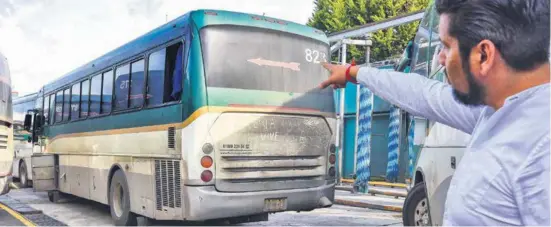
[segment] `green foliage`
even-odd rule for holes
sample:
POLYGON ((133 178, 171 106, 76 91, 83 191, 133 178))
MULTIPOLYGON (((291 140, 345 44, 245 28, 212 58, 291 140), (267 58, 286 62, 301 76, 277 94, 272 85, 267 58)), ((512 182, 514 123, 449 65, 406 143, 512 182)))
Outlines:
MULTIPOLYGON (((397 16, 424 9, 428 6, 429 0, 314 0, 315 8, 313 13, 307 24, 328 33, 340 31, 369 23, 376 22, 397 16)), ((408 42, 413 39, 419 22, 415 22, 379 31, 372 34, 373 45, 371 49, 371 62, 383 60, 400 55, 408 42)), ((353 56, 359 64, 365 62, 365 47, 353 46, 348 46, 348 63, 353 56)), ((362 39, 365 37, 356 37, 355 39, 362 39)))

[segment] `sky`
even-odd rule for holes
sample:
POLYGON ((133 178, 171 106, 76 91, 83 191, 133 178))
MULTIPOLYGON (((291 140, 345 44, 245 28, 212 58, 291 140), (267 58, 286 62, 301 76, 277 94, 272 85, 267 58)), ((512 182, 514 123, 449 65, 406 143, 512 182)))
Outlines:
POLYGON ((299 23, 305 24, 311 15, 314 8, 313 0, 0 0, 0 52, 8 58, 11 73, 13 90, 19 92, 19 96, 38 91, 45 84, 98 57, 151 30, 191 10, 200 9, 218 9, 257 14, 283 19, 299 23))

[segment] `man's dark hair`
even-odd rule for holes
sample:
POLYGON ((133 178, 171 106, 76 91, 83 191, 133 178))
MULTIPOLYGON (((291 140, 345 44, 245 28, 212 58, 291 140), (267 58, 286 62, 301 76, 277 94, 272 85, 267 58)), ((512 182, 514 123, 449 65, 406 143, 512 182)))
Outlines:
POLYGON ((439 14, 446 14, 450 16, 449 35, 458 39, 461 57, 464 62, 468 61, 470 50, 480 42, 485 39, 492 41, 508 65, 516 71, 527 71, 549 61, 550 31, 550 0, 436 0, 436 9, 439 14))

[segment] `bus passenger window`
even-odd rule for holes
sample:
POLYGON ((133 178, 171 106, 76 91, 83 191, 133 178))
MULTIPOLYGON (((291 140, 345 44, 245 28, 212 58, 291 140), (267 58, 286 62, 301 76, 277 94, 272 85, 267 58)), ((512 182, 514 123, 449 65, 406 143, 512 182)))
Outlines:
POLYGON ((162 49, 154 53, 149 56, 149 67, 147 85, 148 89, 147 100, 147 106, 153 106, 169 102, 181 100, 180 98, 182 87, 182 43, 176 43, 165 49, 162 49))
POLYGON ((94 76, 91 81, 90 104, 90 113, 89 113, 91 117, 96 116, 100 114, 101 94, 101 88, 102 84, 101 83, 101 78, 102 80, 101 74, 94 76))
POLYGON ((44 125, 48 125, 49 119, 49 110, 50 112, 49 107, 50 103, 49 96, 47 96, 44 99, 44 101, 43 105, 44 105, 43 109, 43 113, 45 120, 44 125))
POLYGON ((128 64, 116 68, 115 91, 115 101, 114 110, 123 110, 128 108, 128 99, 129 77, 130 73, 129 72, 130 68, 128 64))
POLYGON ((63 91, 60 91, 56 93, 55 104, 55 122, 57 123, 62 121, 63 99, 63 91))
POLYGON ((143 59, 138 61, 131 64, 130 88, 130 96, 129 103, 130 107, 128 108, 137 108, 142 106, 143 105, 144 97, 143 95, 144 91, 144 61, 143 59))
POLYGON ((75 120, 79 119, 79 115, 80 97, 80 83, 79 83, 72 85, 71 94, 71 104, 70 102, 71 110, 70 118, 71 120, 75 120))
POLYGON ((102 114, 111 112, 112 97, 113 85, 113 71, 111 70, 103 74, 103 82, 102 95, 102 99, 101 112, 102 114))
POLYGON ((80 113, 80 118, 84 118, 88 117, 89 105, 89 80, 86 80, 81 83, 81 90, 82 90, 81 94, 80 113))
POLYGON ((167 48, 167 60, 166 77, 164 85, 164 102, 180 101, 181 91, 182 93, 183 63, 182 57, 183 51, 183 47, 182 43, 178 43, 167 48))
POLYGON ((163 98, 164 79, 165 71, 165 65, 166 49, 162 49, 152 54, 149 57, 149 61, 147 85, 148 89, 147 96, 147 106, 155 106, 163 103, 163 98))
POLYGON ((65 89, 64 92, 63 110, 63 121, 67 121, 69 120, 70 108, 70 89, 65 89))
POLYGON ((50 97, 50 115, 49 113, 50 120, 50 124, 54 124, 55 110, 55 94, 51 94, 50 97))

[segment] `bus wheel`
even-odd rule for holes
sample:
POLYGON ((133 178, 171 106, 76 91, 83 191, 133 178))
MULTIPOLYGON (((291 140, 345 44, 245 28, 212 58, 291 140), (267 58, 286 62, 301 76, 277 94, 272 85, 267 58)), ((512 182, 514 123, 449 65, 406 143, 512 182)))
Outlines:
POLYGON ((130 211, 130 197, 128 185, 124 174, 122 170, 117 170, 114 174, 112 178, 110 183, 109 198, 110 211, 112 218, 117 226, 133 226, 137 224, 137 216, 130 211))
POLYGON ((425 191, 425 184, 422 182, 415 185, 408 193, 406 198, 404 202, 404 206, 402 211, 403 225, 406 226, 431 226, 429 215, 429 211, 427 199, 425 191))
POLYGON ((24 161, 22 161, 19 168, 20 181, 22 189, 23 188, 28 187, 29 185, 27 173, 27 169, 26 165, 24 161))

